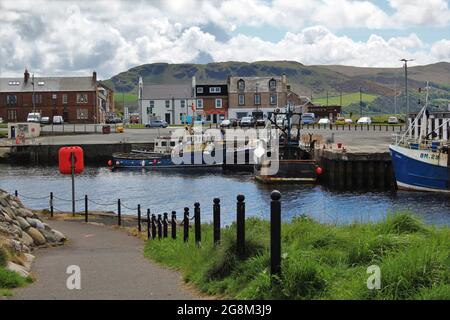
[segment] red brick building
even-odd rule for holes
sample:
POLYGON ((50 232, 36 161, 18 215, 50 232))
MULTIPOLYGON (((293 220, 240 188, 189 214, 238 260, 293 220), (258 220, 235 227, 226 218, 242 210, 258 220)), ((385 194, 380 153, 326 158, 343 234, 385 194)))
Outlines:
POLYGON ((228 116, 228 88, 227 84, 201 84, 195 86, 196 106, 197 115, 198 114, 202 115, 205 120, 212 123, 219 123, 228 116))
POLYGON ((96 72, 93 72, 92 76, 86 77, 30 77, 29 71, 25 70, 23 78, 0 78, 0 117, 7 122, 26 122, 28 113, 33 112, 40 112, 42 117, 49 117, 51 122, 53 116, 59 115, 63 117, 65 122, 74 123, 103 123, 105 120, 106 113, 114 111, 114 100, 113 91, 109 88, 98 82, 96 72))

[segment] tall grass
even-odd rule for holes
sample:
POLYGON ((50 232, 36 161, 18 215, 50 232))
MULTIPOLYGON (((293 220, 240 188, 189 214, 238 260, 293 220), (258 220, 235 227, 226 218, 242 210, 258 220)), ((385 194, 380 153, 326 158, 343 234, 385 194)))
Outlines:
POLYGON ((253 218, 246 220, 246 255, 239 258, 235 255, 236 249, 236 226, 232 225, 222 230, 222 243, 216 247, 212 242, 212 225, 202 225, 202 244, 198 248, 191 239, 186 245, 180 236, 176 240, 168 239, 148 241, 144 255, 163 264, 180 270, 187 282, 193 283, 203 292, 228 298, 249 299, 450 299, 449 273, 450 229, 446 227, 437 228, 424 225, 420 220, 408 214, 401 213, 388 216, 384 221, 374 224, 356 224, 341 226, 320 224, 305 216, 294 218, 291 223, 283 223, 282 228, 282 273, 274 278, 269 271, 270 256, 269 247, 269 233, 270 227, 268 222, 253 218), (379 265, 381 272, 381 288, 377 290, 368 290, 367 283, 368 275, 365 270, 371 265, 379 265))

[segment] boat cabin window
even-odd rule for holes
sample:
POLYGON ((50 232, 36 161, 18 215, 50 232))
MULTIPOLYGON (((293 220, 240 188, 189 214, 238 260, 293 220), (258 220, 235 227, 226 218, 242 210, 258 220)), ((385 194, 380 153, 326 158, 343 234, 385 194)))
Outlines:
POLYGON ((167 142, 166 141, 162 141, 161 144, 163 146, 167 146, 167 142))
POLYGON ((175 141, 171 141, 170 144, 170 146, 173 146, 171 147, 175 146, 175 141))

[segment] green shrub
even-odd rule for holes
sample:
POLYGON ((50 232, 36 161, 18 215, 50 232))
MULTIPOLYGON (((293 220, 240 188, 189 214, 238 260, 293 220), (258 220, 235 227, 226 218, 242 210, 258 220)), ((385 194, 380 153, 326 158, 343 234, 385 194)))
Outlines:
POLYGON ((382 230, 387 233, 398 233, 396 234, 409 233, 424 232, 428 230, 423 223, 418 218, 407 213, 398 213, 400 214, 388 215, 388 216, 384 224, 381 225, 382 230))
POLYGON ((0 268, 0 288, 6 288, 6 289, 19 287, 25 284, 26 283, 26 279, 19 275, 18 273, 7 270, 1 267, 0 268))
POLYGON ((5 266, 7 261, 7 253, 5 249, 1 247, 0 248, 0 267, 5 266))

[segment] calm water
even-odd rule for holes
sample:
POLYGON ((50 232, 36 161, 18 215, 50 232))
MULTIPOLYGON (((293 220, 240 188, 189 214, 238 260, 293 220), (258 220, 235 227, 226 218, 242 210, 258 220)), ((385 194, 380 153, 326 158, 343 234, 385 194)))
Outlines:
MULTIPOLYGON (((180 218, 183 207, 188 206, 192 209, 194 202, 200 202, 203 220, 210 220, 212 213, 212 201, 214 197, 220 197, 222 205, 223 223, 228 224, 234 220, 237 193, 245 194, 247 215, 253 215, 265 218, 269 218, 270 191, 276 188, 282 192, 282 214, 285 221, 296 215, 306 214, 322 222, 341 223, 375 221, 383 218, 387 213, 400 210, 408 210, 421 216, 427 223, 450 225, 450 196, 434 194, 409 192, 385 193, 344 193, 330 192, 319 186, 312 187, 291 185, 268 186, 257 183, 249 174, 234 174, 224 175, 220 172, 209 172, 181 173, 165 171, 118 171, 112 172, 106 168, 89 168, 76 178, 76 199, 82 199, 86 193, 90 198, 101 204, 113 203, 105 207, 90 202, 89 209, 117 211, 116 201, 119 197, 126 206, 133 208, 139 203, 143 209, 150 208, 153 213, 176 210, 180 218)), ((58 198, 71 199, 71 183, 70 176, 61 176, 55 167, 25 167, 0 165, 0 188, 13 193, 16 188, 22 195, 35 198, 46 196, 52 191, 58 198)), ((23 202, 28 206, 35 209, 48 208, 48 199, 27 199, 22 197, 23 202)), ((56 198, 53 205, 60 210, 71 211, 71 203, 56 198)), ((77 202, 77 210, 84 211, 84 200, 77 202)), ((137 214, 134 210, 122 209, 122 214, 137 214)))

